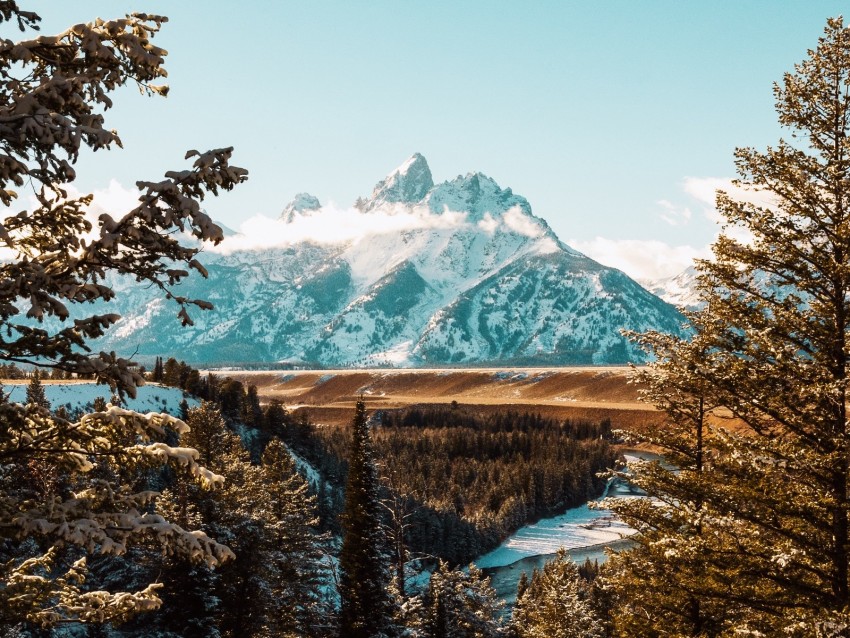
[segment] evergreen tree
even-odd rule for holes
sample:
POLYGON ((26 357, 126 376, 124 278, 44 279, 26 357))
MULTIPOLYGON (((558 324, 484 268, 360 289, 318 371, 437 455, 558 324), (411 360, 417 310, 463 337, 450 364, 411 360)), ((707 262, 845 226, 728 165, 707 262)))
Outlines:
POLYGON ((535 570, 530 581, 521 584, 513 612, 513 628, 518 638, 603 638, 605 634, 602 624, 594 612, 590 598, 589 586, 580 575, 577 567, 562 548, 554 559, 546 563, 541 571, 535 570))
MULTIPOLYGON (((32 35, 42 19, 34 12, 21 9, 15 0, 0 3, 0 26, 4 31, 0 57, 0 165, 0 204, 10 207, 24 185, 37 202, 29 209, 4 216, 0 241, 4 256, 0 278, 5 284, 0 291, 0 360, 43 365, 111 385, 111 391, 133 395, 144 380, 135 365, 111 352, 92 352, 91 343, 121 318, 113 309, 117 287, 109 283, 123 278, 154 287, 179 308, 178 316, 184 325, 191 323, 190 308, 210 308, 208 302, 174 294, 174 287, 193 271, 206 276, 205 268, 195 259, 204 241, 220 242, 224 234, 201 209, 200 200, 245 181, 248 172, 228 164, 232 149, 187 153, 185 159, 196 158, 186 170, 168 172, 164 179, 135 182, 141 192, 138 205, 128 210, 91 217, 92 196, 69 197, 65 185, 75 181, 77 159, 88 150, 106 150, 122 143, 105 116, 113 103, 112 92, 129 84, 149 95, 165 95, 164 50, 152 42, 167 18, 139 12, 119 19, 76 24, 60 33, 32 35), (10 37, 14 27, 30 36, 16 42, 10 37), (191 244, 181 243, 188 234, 197 240, 191 244)), ((158 606, 157 583, 145 582, 100 589, 91 581, 87 564, 94 554, 124 554, 141 538, 169 554, 179 554, 215 566, 233 554, 200 531, 189 531, 149 513, 156 491, 140 488, 142 474, 167 464, 207 486, 220 485, 222 478, 196 463, 193 451, 165 445, 166 429, 183 430, 184 424, 165 415, 140 415, 117 407, 70 422, 37 406, 0 403, 0 627, 6 628, 24 620, 48 627, 67 623, 116 621, 158 606), (53 467, 64 484, 53 493, 38 494, 17 484, 28 468, 53 467)))
POLYGON ((39 406, 48 409, 51 407, 49 402, 46 397, 44 388, 41 382, 40 372, 36 369, 32 375, 26 391, 26 403, 39 406))
POLYGON ((502 604, 497 598, 489 580, 474 565, 470 565, 467 571, 451 568, 441 559, 430 579, 427 591, 401 605, 401 621, 408 630, 407 635, 425 638, 494 638, 509 635, 499 615, 502 604))
POLYGON ((714 519, 723 519, 723 512, 714 509, 710 493, 723 493, 729 480, 715 460, 720 442, 708 423, 710 415, 721 408, 722 397, 714 396, 715 384, 706 382, 704 368, 710 364, 713 339, 710 327, 699 314, 692 317, 693 334, 688 340, 657 333, 632 336, 657 362, 649 368, 638 370, 634 377, 643 399, 654 404, 668 415, 665 427, 651 433, 629 435, 633 440, 665 449, 665 461, 633 464, 629 471, 620 473, 620 477, 650 494, 663 497, 654 501, 639 499, 614 500, 612 507, 641 533, 634 537, 636 549, 613 556, 608 570, 618 574, 612 581, 611 592, 615 605, 613 619, 620 636, 718 636, 738 623, 744 611, 740 605, 726 597, 728 544, 736 533, 746 533, 732 520, 726 520, 723 526, 714 524, 714 519), (638 588, 642 595, 633 595, 638 588))
POLYGON ((321 589, 322 585, 329 580, 322 545, 326 538, 317 533, 318 522, 316 497, 310 495, 308 483, 298 473, 289 452, 279 440, 273 440, 264 451, 259 469, 260 484, 256 486, 258 493, 254 499, 255 511, 265 522, 267 556, 264 569, 271 597, 267 604, 271 635, 291 636, 327 636, 332 625, 333 612, 321 589))
POLYGON ((232 445, 222 415, 214 403, 204 400, 198 408, 190 409, 186 420, 189 430, 183 437, 181 443, 187 446, 195 448, 198 452, 198 459, 200 463, 222 473, 227 467, 224 457, 232 445))
POLYGON ((253 466, 238 437, 229 431, 217 407, 209 402, 202 402, 201 406, 190 410, 186 423, 190 429, 181 435, 180 444, 195 448, 206 464, 224 477, 226 486, 214 492, 201 490, 192 485, 178 486, 172 490, 166 490, 157 501, 157 511, 176 520, 199 526, 206 532, 227 543, 236 557, 214 572, 205 566, 192 567, 179 557, 169 558, 163 565, 172 584, 164 594, 172 594, 172 598, 165 598, 163 608, 153 621, 160 628, 179 635, 235 637, 245 635, 260 635, 266 624, 267 588, 264 572, 266 562, 264 524, 257 512, 258 502, 264 495, 257 468, 253 466))
MULTIPOLYGON (((668 575, 671 595, 646 597, 651 588, 637 581, 637 571, 625 572, 633 587, 616 604, 621 633, 628 635, 734 635, 843 636, 850 634, 850 496, 850 430, 846 416, 850 344, 850 32, 839 18, 829 20, 817 47, 774 89, 779 120, 801 144, 784 141, 762 153, 750 148, 736 150, 740 186, 772 197, 768 204, 738 201, 721 191, 716 202, 728 225, 746 233, 722 235, 713 247, 714 259, 700 263, 700 285, 706 309, 693 319, 699 348, 676 340, 651 344, 660 361, 653 371, 659 382, 682 385, 692 410, 702 396, 708 419, 725 426, 711 429, 696 456, 693 447, 681 457, 683 480, 654 463, 635 467, 635 482, 648 488, 667 518, 653 517, 644 506, 616 508, 640 531, 639 567, 656 584, 668 575), (691 602, 696 622, 688 621, 683 613, 691 602), (634 624, 643 615, 646 632, 634 624)), ((687 417, 688 427, 695 436, 694 419, 687 417)))
POLYGON ((270 436, 284 437, 286 434, 286 429, 291 421, 291 417, 283 404, 278 400, 272 399, 264 410, 262 421, 266 430, 270 436))
POLYGON ((161 382, 165 385, 172 387, 180 387, 180 365, 176 359, 171 356, 165 363, 162 368, 162 375, 161 382))
POLYGON ((340 577, 339 589, 341 605, 340 616, 340 637, 345 638, 374 638, 391 633, 392 611, 388 591, 389 575, 386 563, 385 548, 386 541, 383 535, 380 517, 379 484, 364 402, 360 399, 356 405, 352 428, 352 434, 344 510, 342 518, 343 540, 339 561, 340 577))

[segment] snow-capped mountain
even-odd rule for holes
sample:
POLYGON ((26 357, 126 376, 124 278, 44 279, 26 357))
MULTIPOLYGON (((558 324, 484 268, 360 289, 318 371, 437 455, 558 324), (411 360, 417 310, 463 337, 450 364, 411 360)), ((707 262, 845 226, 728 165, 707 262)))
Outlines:
MULTIPOLYGON (((126 284, 116 302, 122 319, 100 346, 144 356, 171 355, 198 364, 293 361, 333 366, 483 364, 614 364, 640 359, 641 353, 619 334, 621 329, 678 331, 682 318, 676 310, 617 270, 605 267, 561 243, 543 219, 535 216, 527 200, 478 172, 435 185, 425 158, 417 154, 377 184, 369 198, 360 200, 352 213, 364 219, 413 220, 401 229, 375 231, 363 237, 330 243, 304 241, 280 247, 201 255, 210 278, 192 277, 179 293, 213 302, 214 311, 194 313, 195 326, 181 329, 174 317, 176 309, 154 292, 126 284)), ((292 224, 323 214, 317 198, 303 193, 286 207, 279 223, 292 224)))
POLYGON ((701 304, 696 287, 698 273, 696 267, 692 265, 676 276, 660 279, 641 282, 648 291, 675 306, 687 310, 693 310, 699 308, 701 304))

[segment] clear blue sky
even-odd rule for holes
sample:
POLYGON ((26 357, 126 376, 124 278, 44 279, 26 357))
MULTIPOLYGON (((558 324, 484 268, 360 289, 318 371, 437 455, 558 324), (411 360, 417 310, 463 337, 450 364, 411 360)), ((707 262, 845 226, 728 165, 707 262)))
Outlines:
MULTIPOLYGON (((76 0, 35 4, 47 33, 96 16, 115 17, 131 10, 165 14, 171 19, 155 41, 168 50, 169 98, 144 98, 132 89, 122 91, 106 121, 121 133, 126 150, 88 156, 78 165, 82 190, 103 188, 113 177, 126 186, 181 166, 185 149, 235 145, 234 162, 250 170, 250 182, 206 206, 215 217, 233 228, 257 212, 274 217, 299 190, 347 206, 416 150, 426 156, 437 181, 478 170, 525 196, 561 237, 592 253, 599 237, 610 243, 660 241, 666 246, 704 247, 717 229, 703 212, 709 205, 684 192, 684 178, 732 178, 734 147, 774 145, 781 133, 773 109, 772 85, 815 45, 828 16, 841 14, 847 2, 688 0, 530 1, 338 1, 192 2, 76 0)), ((644 250, 665 250, 648 243, 644 250)))

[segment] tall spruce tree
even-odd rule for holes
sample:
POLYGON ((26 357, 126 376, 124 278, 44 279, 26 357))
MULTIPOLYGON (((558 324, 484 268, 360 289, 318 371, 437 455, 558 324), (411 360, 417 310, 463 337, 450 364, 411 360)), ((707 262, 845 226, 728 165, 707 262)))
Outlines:
POLYGON ((850 321, 850 33, 840 18, 830 19, 816 49, 774 88, 780 124, 790 130, 793 144, 785 140, 761 153, 751 148, 737 149, 738 186, 770 196, 763 205, 718 192, 717 205, 729 226, 746 232, 723 234, 713 246, 714 260, 700 262, 700 286, 705 308, 694 320, 699 348, 678 340, 651 343, 659 363, 647 373, 660 385, 670 384, 672 398, 659 402, 669 415, 680 397, 690 412, 673 419, 675 427, 689 427, 693 437, 687 450, 676 449, 676 433, 660 444, 678 452, 681 474, 655 463, 635 467, 635 480, 656 498, 654 515, 643 506, 614 506, 640 533, 641 552, 635 556, 652 585, 667 577, 667 595, 649 596, 646 579, 638 587, 634 569, 622 577, 633 586, 630 594, 623 588, 615 611, 620 635, 719 635, 850 636, 850 497, 850 432, 846 415, 850 321), (702 410, 710 429, 700 441, 693 410, 702 410), (690 606, 691 620, 683 612, 690 606))
POLYGON ((391 634, 392 611, 388 587, 390 581, 385 550, 386 541, 382 529, 380 517, 380 487, 364 402, 360 399, 356 405, 352 428, 352 441, 350 451, 344 510, 342 517, 343 541, 339 559, 340 578, 339 589, 341 605, 340 614, 340 637, 345 638, 373 638, 391 634))

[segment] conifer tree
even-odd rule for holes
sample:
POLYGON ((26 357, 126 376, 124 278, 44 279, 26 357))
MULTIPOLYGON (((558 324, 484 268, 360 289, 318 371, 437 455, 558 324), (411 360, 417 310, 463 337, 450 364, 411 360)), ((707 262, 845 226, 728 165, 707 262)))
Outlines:
POLYGON ((352 428, 352 435, 344 511, 342 517, 343 539, 339 562, 340 576, 339 590, 341 603, 340 618, 340 636, 346 638, 374 638, 384 635, 390 635, 392 611, 388 592, 389 578, 385 552, 386 541, 383 535, 380 517, 379 484, 364 402, 360 399, 356 405, 352 428))
POLYGON ((332 625, 333 612, 321 589, 328 578, 322 542, 327 539, 317 533, 319 523, 315 496, 310 495, 307 481, 299 475, 288 451, 278 439, 270 442, 263 454, 258 476, 262 483, 255 486, 255 513, 265 521, 266 550, 265 573, 272 599, 267 604, 271 635, 292 636, 326 636, 332 625))
POLYGON ((633 440, 665 449, 665 461, 633 463, 629 471, 618 473, 620 478, 655 496, 655 500, 635 499, 613 500, 612 507, 641 533, 635 537, 637 548, 612 557, 609 571, 617 572, 609 591, 615 602, 614 621, 621 636, 717 636, 736 623, 740 606, 726 597, 726 545, 739 527, 730 519, 723 527, 711 523, 724 514, 713 509, 710 494, 724 491, 729 479, 713 461, 719 444, 708 418, 721 407, 720 398, 714 395, 714 384, 706 382, 705 369, 711 365, 711 327, 702 315, 691 315, 693 334, 688 339, 657 333, 630 335, 656 362, 652 367, 638 370, 632 379, 639 384, 641 397, 664 411, 667 416, 666 427, 649 433, 625 435, 633 440))
POLYGON ((517 601, 514 608, 512 626, 518 638, 601 638, 605 635, 602 624, 595 614, 590 599, 589 586, 582 578, 577 567, 562 548, 553 559, 546 563, 541 571, 535 570, 531 579, 518 589, 517 601))
POLYGON ((41 382, 40 372, 36 369, 32 375, 26 391, 26 403, 39 406, 48 409, 51 407, 49 401, 47 400, 44 388, 41 382))
MULTIPOLYGON (((620 611, 640 605, 639 613, 623 613, 618 624, 623 635, 736 635, 845 636, 850 634, 850 499, 850 432, 846 415, 850 346, 850 30, 838 18, 829 20, 817 47, 774 88, 779 121, 793 137, 761 153, 751 148, 737 149, 738 186, 770 197, 766 203, 738 200, 720 191, 716 202, 729 227, 745 232, 722 235, 713 246, 714 260, 699 262, 701 295, 706 307, 694 320, 697 347, 676 340, 651 343, 660 363, 650 372, 660 384, 671 383, 673 394, 682 386, 692 413, 700 398, 714 426, 702 441, 702 449, 694 451, 695 419, 674 420, 674 427, 688 427, 694 436, 687 453, 676 458, 683 464, 682 481, 655 463, 635 467, 636 483, 646 486, 668 518, 662 519, 635 508, 617 508, 641 533, 639 558, 654 583, 668 575, 672 595, 646 599, 649 588, 640 585, 615 605, 620 611), (695 602, 691 625, 680 610, 695 602), (665 629, 674 616, 685 622, 665 629), (633 623, 642 615, 645 633, 633 623)), ((674 436, 661 444, 678 452, 674 436)), ((660 404, 670 414, 672 401, 660 404)))
MULTIPOLYGON (((164 50, 152 42, 167 18, 138 12, 119 19, 80 23, 56 34, 32 36, 42 18, 11 0, 0 1, 0 28, 4 33, 0 50, 0 203, 11 208, 22 186, 38 201, 29 211, 19 208, 3 216, 0 241, 5 256, 0 267, 0 279, 7 283, 0 292, 1 361, 34 364, 110 384, 112 391, 133 395, 143 379, 135 365, 113 353, 92 353, 91 343, 121 318, 109 308, 117 292, 108 279, 126 277, 160 290, 174 305, 181 323, 190 324, 189 308, 210 308, 210 303, 175 294, 172 288, 192 272, 207 274, 196 258, 202 241, 220 242, 224 235, 199 206, 205 196, 229 190, 247 178, 247 172, 228 163, 232 149, 187 152, 185 159, 194 158, 187 170, 169 171, 163 179, 135 182, 141 193, 137 207, 90 221, 91 196, 69 197, 65 185, 74 181, 80 152, 122 146, 117 131, 108 127, 106 113, 113 105, 112 92, 129 84, 149 95, 166 95, 164 50), (14 27, 31 36, 16 42, 12 39, 14 27), (199 242, 184 246, 185 233, 199 242)), ((116 621, 158 606, 157 583, 137 583, 136 591, 101 590, 87 580, 87 559, 94 554, 122 554, 142 538, 164 551, 216 566, 232 556, 231 552, 199 531, 188 531, 149 512, 156 491, 138 488, 140 474, 167 464, 211 488, 223 479, 195 462, 194 451, 165 444, 168 430, 183 431, 185 423, 160 414, 141 415, 115 406, 72 422, 34 405, 0 404, 0 625, 26 620, 46 626, 70 623, 116 621), (47 465, 56 468, 68 488, 37 496, 14 485, 29 468, 47 465)))
POLYGON ((198 451, 198 459, 200 463, 222 472, 227 469, 227 462, 226 455, 233 445, 230 435, 220 412, 214 403, 204 400, 199 407, 189 410, 187 421, 190 429, 181 440, 181 444, 194 448, 198 451))
POLYGON ((470 565, 467 570, 451 569, 445 561, 440 560, 429 582, 428 589, 422 594, 414 597, 401 606, 401 619, 411 635, 424 638, 494 638, 509 635, 499 615, 503 603, 497 598, 488 578, 474 565, 470 565))

